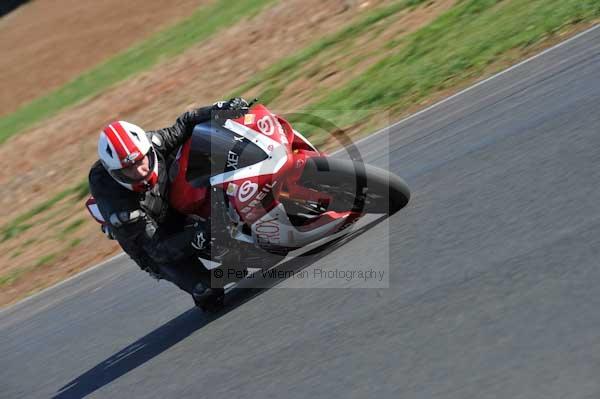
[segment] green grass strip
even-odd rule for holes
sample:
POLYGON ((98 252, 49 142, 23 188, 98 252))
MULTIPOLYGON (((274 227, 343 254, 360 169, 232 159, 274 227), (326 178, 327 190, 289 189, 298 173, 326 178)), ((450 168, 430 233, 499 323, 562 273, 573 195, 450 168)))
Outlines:
POLYGON ((74 232, 80 228, 85 222, 85 220, 81 218, 78 218, 62 229, 59 235, 62 237, 66 236, 74 232))
POLYGON ((0 276, 0 287, 7 285, 10 285, 21 277, 23 273, 24 273, 28 270, 21 269, 18 269, 14 270, 9 273, 0 276))
MULTIPOLYGON (((7 285, 11 285, 27 275, 27 274, 36 270, 37 268, 51 266, 56 261, 74 248, 80 245, 83 240, 80 238, 73 238, 67 244, 57 251, 47 254, 41 256, 28 266, 20 267, 10 272, 0 275, 0 287, 7 285)), ((20 250, 11 256, 11 259, 18 256, 23 252, 20 250)))
POLYGON ((33 268, 44 266, 52 262, 57 258, 58 254, 59 253, 52 253, 50 254, 44 255, 36 260, 36 261, 33 266, 33 268))
POLYGON ((270 87, 261 94, 259 99, 262 103, 267 103, 275 99, 281 92, 284 86, 298 76, 297 72, 306 64, 327 50, 339 47, 343 44, 355 39, 367 31, 379 22, 396 14, 408 8, 419 5, 427 0, 401 0, 390 5, 373 10, 364 17, 335 33, 329 35, 315 42, 291 56, 280 61, 258 74, 233 92, 231 96, 241 95, 259 85, 269 82, 270 87))
POLYGON ((10 222, 4 225, 0 230, 1 237, 0 242, 4 242, 7 240, 15 237, 32 227, 33 227, 33 224, 27 222, 35 216, 40 214, 52 208, 55 204, 68 197, 73 196, 73 202, 77 202, 81 200, 90 193, 87 179, 69 188, 62 191, 51 198, 37 205, 28 211, 18 216, 10 222))
MULTIPOLYGON (((485 67, 497 60, 509 50, 529 46, 558 31, 566 25, 600 17, 600 1, 593 0, 463 0, 433 22, 407 37, 396 53, 382 60, 355 79, 309 106, 307 110, 343 110, 404 109, 438 90, 453 86, 459 81, 482 72, 485 67)), ((338 126, 348 126, 365 118, 365 112, 342 112, 332 120, 338 126)))
POLYGON ((23 106, 13 113, 0 118, 0 144, 19 131, 55 114, 65 108, 94 95, 114 84, 141 71, 145 70, 163 60, 181 53, 194 44, 209 37, 221 29, 232 25, 242 18, 254 16, 274 0, 218 0, 215 4, 199 9, 182 22, 156 34, 83 74, 60 88, 23 106))

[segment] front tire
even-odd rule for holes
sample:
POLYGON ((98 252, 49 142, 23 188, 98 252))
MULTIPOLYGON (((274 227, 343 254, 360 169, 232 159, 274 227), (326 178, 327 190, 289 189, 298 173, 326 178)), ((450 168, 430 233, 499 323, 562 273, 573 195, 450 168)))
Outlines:
POLYGON ((392 215, 407 205, 410 199, 410 191, 406 183, 398 176, 385 170, 358 162, 342 159, 323 157, 308 158, 299 183, 305 187, 326 193, 334 198, 327 210, 342 211, 352 210, 361 213, 381 213, 392 215))

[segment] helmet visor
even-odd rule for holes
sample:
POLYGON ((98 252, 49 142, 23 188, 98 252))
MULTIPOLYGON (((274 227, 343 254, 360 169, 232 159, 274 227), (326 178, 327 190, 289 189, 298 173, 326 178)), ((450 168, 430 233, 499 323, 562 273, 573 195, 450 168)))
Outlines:
POLYGON ((152 147, 144 157, 147 157, 149 162, 148 171, 147 175, 142 177, 136 178, 130 176, 126 174, 125 169, 114 169, 109 171, 113 178, 122 183, 127 184, 134 184, 143 181, 151 175, 155 168, 157 162, 157 158, 155 153, 152 147))

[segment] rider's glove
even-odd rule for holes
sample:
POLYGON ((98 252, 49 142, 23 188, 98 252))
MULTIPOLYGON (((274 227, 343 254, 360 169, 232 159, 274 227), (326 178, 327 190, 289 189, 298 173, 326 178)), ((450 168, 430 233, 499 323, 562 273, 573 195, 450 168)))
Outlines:
POLYGON ((244 115, 248 112, 249 108, 249 103, 244 99, 240 97, 236 97, 226 101, 220 101, 212 105, 212 115, 215 120, 219 120, 232 119, 238 118, 244 115))

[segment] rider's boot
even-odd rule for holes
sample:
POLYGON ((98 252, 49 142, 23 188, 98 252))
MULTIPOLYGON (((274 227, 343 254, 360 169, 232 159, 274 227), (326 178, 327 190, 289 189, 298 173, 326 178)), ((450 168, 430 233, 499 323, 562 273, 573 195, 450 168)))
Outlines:
POLYGON ((208 287, 201 282, 197 283, 192 292, 192 296, 197 307, 198 307, 204 311, 211 312, 217 311, 223 307, 224 303, 224 296, 225 296, 223 288, 214 288, 208 287))

